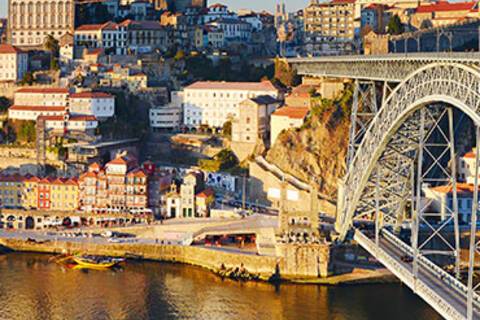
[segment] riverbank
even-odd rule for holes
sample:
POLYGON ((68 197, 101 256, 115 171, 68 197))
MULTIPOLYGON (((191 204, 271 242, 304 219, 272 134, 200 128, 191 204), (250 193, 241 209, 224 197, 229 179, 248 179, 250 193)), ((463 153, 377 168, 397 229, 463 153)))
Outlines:
POLYGON ((290 269, 284 258, 271 256, 262 256, 248 253, 230 252, 223 250, 194 246, 139 244, 115 244, 82 243, 65 241, 45 241, 39 242, 15 239, 0 239, 0 251, 8 251, 44 253, 54 254, 67 253, 75 254, 79 252, 100 255, 106 255, 120 257, 128 257, 137 259, 187 264, 201 267, 221 276, 227 270, 243 270, 250 276, 244 279, 267 281, 286 281, 295 283, 332 285, 376 283, 392 282, 394 278, 387 270, 374 270, 354 269, 352 273, 322 278, 304 276, 300 274, 290 274, 286 271, 290 269))

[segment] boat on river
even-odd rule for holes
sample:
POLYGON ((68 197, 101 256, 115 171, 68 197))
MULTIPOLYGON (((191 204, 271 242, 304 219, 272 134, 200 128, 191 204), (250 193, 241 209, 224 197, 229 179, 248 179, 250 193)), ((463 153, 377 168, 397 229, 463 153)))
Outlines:
POLYGON ((72 257, 73 260, 78 266, 86 268, 105 269, 111 268, 117 265, 126 259, 120 258, 115 258, 106 256, 86 255, 78 255, 72 257))

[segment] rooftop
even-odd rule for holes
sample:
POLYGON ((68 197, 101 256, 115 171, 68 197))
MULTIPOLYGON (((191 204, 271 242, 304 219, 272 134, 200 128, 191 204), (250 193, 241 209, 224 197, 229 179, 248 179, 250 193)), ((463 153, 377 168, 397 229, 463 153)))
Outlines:
POLYGON ((109 99, 114 97, 111 94, 103 92, 81 92, 79 93, 75 93, 70 95, 70 98, 75 99, 90 98, 94 98, 98 99, 102 98, 109 99))
POLYGON ((227 90, 250 91, 273 91, 277 92, 277 90, 273 84, 269 81, 255 82, 234 82, 212 81, 198 81, 185 88, 191 90, 227 90))
POLYGON ((19 53, 23 53, 25 52, 16 47, 8 44, 0 44, 0 54, 12 54, 19 53))
POLYGON ((278 116, 287 117, 293 119, 304 119, 307 115, 309 111, 310 110, 306 107, 294 107, 286 106, 276 110, 273 114, 274 116, 278 116))
POLYGON ((438 1, 438 2, 431 4, 421 5, 417 7, 416 12, 419 13, 430 13, 442 11, 470 11, 476 4, 476 2, 454 2, 442 1, 438 1))
POLYGON ((27 93, 46 94, 68 94, 69 92, 67 88, 40 88, 32 87, 28 87, 26 88, 22 88, 16 91, 16 93, 27 93))

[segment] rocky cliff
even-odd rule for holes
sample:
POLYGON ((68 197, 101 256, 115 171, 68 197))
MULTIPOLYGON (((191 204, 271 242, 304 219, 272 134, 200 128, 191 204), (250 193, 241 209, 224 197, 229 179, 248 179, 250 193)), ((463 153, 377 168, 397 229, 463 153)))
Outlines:
POLYGON ((348 147, 349 130, 350 122, 351 91, 348 89, 335 101, 313 97, 314 103, 309 117, 303 127, 282 132, 275 143, 267 154, 267 160, 276 165, 284 171, 306 182, 316 184, 319 188, 320 193, 327 195, 332 199, 336 199, 337 180, 344 175, 346 168, 345 160, 348 147))

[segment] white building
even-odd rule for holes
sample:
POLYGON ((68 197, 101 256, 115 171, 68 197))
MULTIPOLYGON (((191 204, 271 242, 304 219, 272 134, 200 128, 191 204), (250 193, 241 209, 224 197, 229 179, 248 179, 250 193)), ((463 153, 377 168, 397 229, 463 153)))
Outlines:
POLYGON ((66 110, 65 106, 30 106, 14 105, 9 107, 8 114, 9 119, 16 120, 29 120, 36 121, 39 116, 63 116, 66 110))
POLYGON ((203 23, 205 24, 219 19, 228 18, 237 18, 237 15, 228 11, 228 7, 225 5, 219 3, 215 3, 217 4, 210 5, 207 9, 206 13, 202 16, 203 23))
POLYGON ((154 131, 159 130, 170 129, 174 129, 178 128, 182 125, 183 121, 183 116, 182 112, 183 108, 183 92, 175 91, 171 93, 171 102, 165 106, 161 106, 155 107, 150 109, 149 117, 150 121, 150 126, 154 131))
POLYGON ((24 88, 17 90, 14 96, 14 104, 9 109, 9 118, 13 120, 36 120, 38 116, 61 116, 67 111, 74 115, 80 115, 93 116, 101 120, 113 116, 115 112, 115 99, 112 95, 101 92, 86 92, 70 94, 67 88, 24 88))
POLYGON ((16 91, 14 95, 14 105, 23 106, 57 106, 66 107, 69 94, 68 89, 64 88, 41 88, 31 87, 29 88, 22 88, 16 91))
POLYGON ((223 18, 211 22, 207 24, 207 25, 216 27, 224 31, 224 37, 226 41, 250 41, 252 36, 252 25, 239 19, 227 18, 223 18))
POLYGON ((107 22, 103 24, 92 24, 79 26, 74 33, 74 38, 75 48, 103 48, 106 54, 111 54, 122 55, 127 53, 127 37, 126 26, 122 24, 117 24, 113 22, 107 22))
POLYGON ((17 48, 11 45, 7 44, 0 44, 0 82, 4 82, 9 81, 16 82, 22 79, 24 75, 28 69, 28 54, 17 48))
POLYGON ((69 109, 71 114, 75 114, 92 115, 99 119, 103 119, 108 118, 114 116, 115 112, 115 97, 107 93, 101 92, 82 92, 80 93, 75 93, 70 95, 69 100, 69 109))
POLYGON ((26 46, 30 47, 34 47, 42 46, 48 34, 58 39, 68 32, 73 32, 75 13, 75 1, 69 0, 10 0, 9 3, 8 21, 9 25, 9 37, 11 44, 22 47, 26 46))
MULTIPOLYGON (((427 212, 438 213, 441 221, 448 218, 453 210, 453 190, 452 186, 443 186, 431 187, 426 185, 422 187, 424 195, 423 202, 427 212)), ((472 208, 472 202, 474 186, 471 184, 461 183, 457 183, 457 194, 458 204, 459 222, 466 224, 470 223, 472 208)))
POLYGON ((272 146, 280 134, 283 130, 287 130, 293 128, 297 128, 302 126, 310 110, 306 107, 292 107, 286 106, 276 110, 271 116, 270 124, 271 128, 271 133, 270 142, 272 146))
POLYGON ((458 179, 469 184, 474 184, 475 172, 475 161, 476 151, 474 147, 473 150, 460 157, 458 161, 457 171, 458 173, 458 179))
POLYGON ((185 88, 183 93, 183 97, 184 125, 190 128, 206 125, 212 127, 220 128, 228 120, 239 116, 239 104, 246 99, 264 95, 268 95, 274 98, 279 98, 279 92, 272 83, 268 81, 258 82, 217 82, 199 81, 185 88))
POLYGON ((71 115, 61 114, 63 115, 47 116, 42 116, 38 118, 45 121, 45 128, 48 130, 58 130, 65 131, 63 130, 74 131, 92 131, 98 127, 98 123, 97 119, 93 116, 89 115, 71 115))

